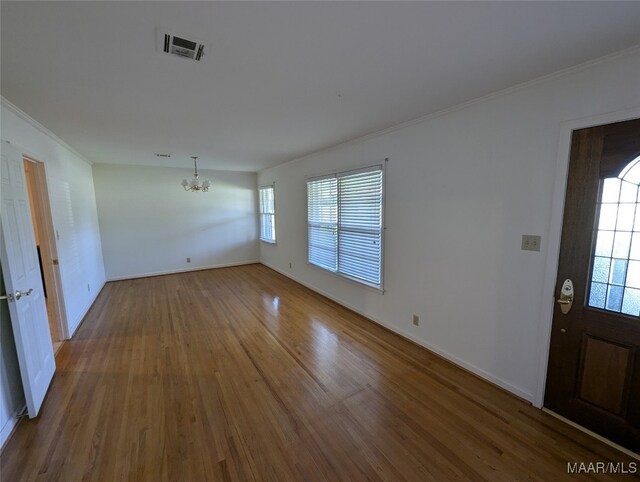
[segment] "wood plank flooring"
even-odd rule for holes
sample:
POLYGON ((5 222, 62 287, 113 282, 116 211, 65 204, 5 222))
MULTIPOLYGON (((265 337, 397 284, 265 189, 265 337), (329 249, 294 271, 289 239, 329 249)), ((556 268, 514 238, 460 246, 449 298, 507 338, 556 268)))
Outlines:
MULTIPOLYGON (((582 477, 567 474, 567 462, 631 461, 620 453, 367 320, 263 266, 252 265, 108 283, 73 339, 65 343, 57 357, 58 369, 38 419, 22 421, 0 457, 1 481, 319 481, 576 480, 582 477)), ((600 474, 591 480, 614 480, 600 474)))

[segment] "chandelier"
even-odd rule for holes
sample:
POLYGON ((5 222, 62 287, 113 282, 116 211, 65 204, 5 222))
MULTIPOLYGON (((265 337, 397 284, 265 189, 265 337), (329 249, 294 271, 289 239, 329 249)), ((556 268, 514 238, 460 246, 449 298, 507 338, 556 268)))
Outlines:
POLYGON ((197 156, 190 156, 194 161, 194 176, 191 180, 183 179, 181 184, 185 191, 190 191, 194 192, 198 191, 207 192, 212 183, 208 179, 200 182, 197 169, 197 156))

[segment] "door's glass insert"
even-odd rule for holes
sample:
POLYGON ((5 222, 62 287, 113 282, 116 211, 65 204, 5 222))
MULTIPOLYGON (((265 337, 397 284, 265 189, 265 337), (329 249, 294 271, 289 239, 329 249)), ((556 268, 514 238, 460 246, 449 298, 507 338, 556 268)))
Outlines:
MULTIPOLYGON (((597 256, 601 256, 610 257, 612 252, 614 233, 613 231, 599 231, 597 235, 596 249, 595 254, 597 256)), ((639 253, 640 255, 640 237, 638 237, 638 241, 637 244, 639 253)))
POLYGON ((623 312, 628 313, 638 313, 640 310, 640 290, 636 289, 629 288, 625 288, 624 293, 624 299, 622 308, 623 312))
POLYGON ((600 283, 596 282, 592 282, 591 286, 591 290, 589 300, 589 305, 593 307, 600 308, 604 308, 606 298, 606 294, 607 284, 600 283))
POLYGON ((640 317, 640 213, 638 196, 640 180, 640 156, 623 169, 618 177, 603 179, 596 226, 594 251, 592 259, 591 281, 589 289, 588 306, 640 317))

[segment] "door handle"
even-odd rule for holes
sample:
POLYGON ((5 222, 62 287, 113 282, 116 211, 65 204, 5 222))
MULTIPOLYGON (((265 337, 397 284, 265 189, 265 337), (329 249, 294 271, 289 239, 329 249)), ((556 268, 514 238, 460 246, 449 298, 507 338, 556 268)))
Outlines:
POLYGON ((566 315, 571 309, 573 303, 574 295, 574 290, 572 281, 570 279, 566 279, 563 283, 561 290, 560 297, 556 301, 560 306, 561 312, 566 315))
POLYGON ((18 300, 22 297, 25 296, 30 296, 33 291, 33 288, 28 289, 30 290, 24 292, 17 290, 16 289, 15 295, 15 299, 18 300))
POLYGON ((14 297, 13 293, 8 293, 5 295, 0 296, 0 300, 7 300, 8 302, 12 302, 14 301, 14 297))

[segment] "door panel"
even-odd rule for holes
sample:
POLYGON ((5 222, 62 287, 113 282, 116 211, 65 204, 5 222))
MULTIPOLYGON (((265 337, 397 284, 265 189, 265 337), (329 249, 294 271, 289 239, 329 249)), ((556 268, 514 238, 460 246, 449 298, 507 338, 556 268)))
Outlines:
POLYGON ((585 333, 582 351, 582 363, 579 380, 578 393, 581 400, 588 402, 615 415, 622 416, 631 370, 631 361, 633 357, 633 347, 612 343, 608 340, 600 339, 585 333))
POLYGON ((0 210, 2 218, 0 225, 0 256, 5 284, 8 296, 8 304, 28 412, 31 419, 37 415, 55 371, 55 361, 42 285, 29 204, 22 157, 19 152, 6 142, 2 142, 0 156, 0 210))
POLYGON ((566 279, 572 279, 575 293, 572 306, 568 313, 563 314, 559 303, 555 303, 545 398, 546 407, 634 451, 640 451, 640 202, 638 186, 640 182, 640 166, 633 163, 640 155, 640 119, 575 131, 572 140, 556 291, 559 302, 561 286, 566 279))

